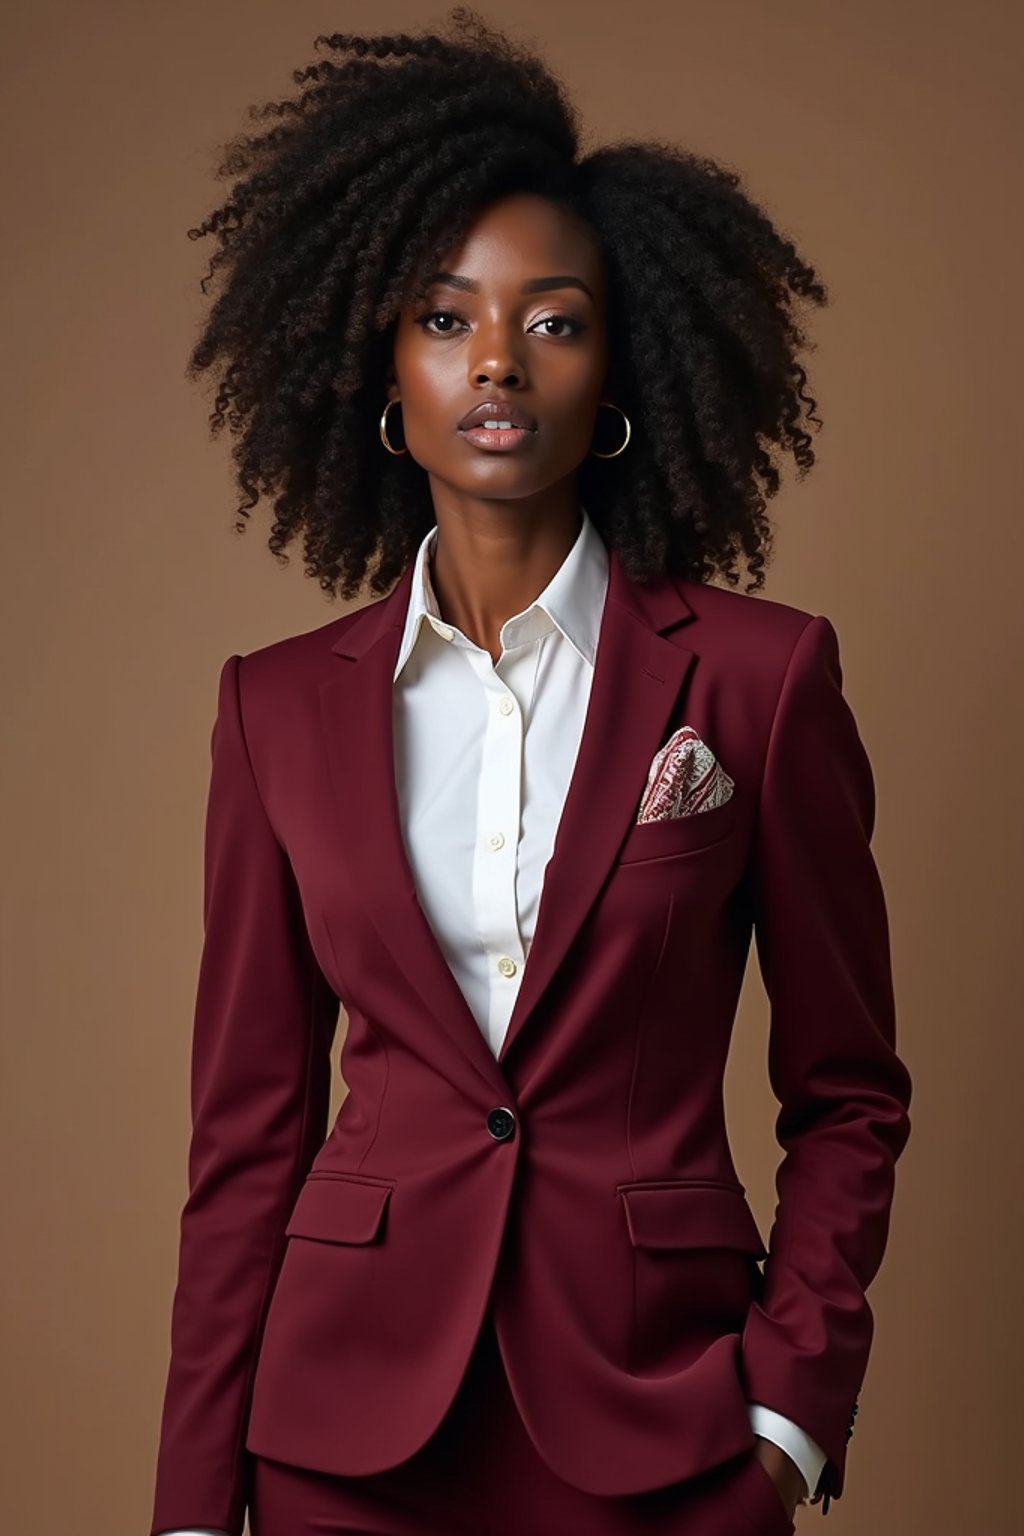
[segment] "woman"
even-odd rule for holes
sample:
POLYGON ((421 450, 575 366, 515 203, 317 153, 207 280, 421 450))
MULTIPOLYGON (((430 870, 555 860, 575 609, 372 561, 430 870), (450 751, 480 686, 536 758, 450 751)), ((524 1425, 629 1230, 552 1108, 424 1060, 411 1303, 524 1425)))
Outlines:
POLYGON ((348 597, 369 579, 375 600, 316 629, 225 661, 220 677, 206 833, 205 935, 193 1037, 193 1126, 152 1532, 211 1530, 277 1536, 322 1532, 722 1536, 792 1532, 797 1503, 838 1497, 873 1326, 865 1292, 884 1254, 896 1160, 909 1134, 910 1075, 896 1053, 885 904, 872 854, 873 775, 842 689, 837 636, 826 617, 756 597, 771 539, 764 505, 780 483, 770 442, 811 466, 794 296, 824 302, 825 288, 727 171, 669 146, 624 145, 580 156, 572 108, 542 63, 462 9, 445 36, 324 39, 340 58, 297 73, 302 100, 273 107, 275 126, 230 148, 233 196, 193 234, 218 233, 226 283, 191 360, 196 372, 225 361, 213 428, 231 420, 245 511, 274 490, 273 552, 302 532, 308 574, 348 597), (772 1006, 768 1068, 779 1102, 779 1208, 765 1245, 733 1166, 720 1099, 730 1033, 752 933, 772 1006), (328 1135, 330 1051, 342 1001, 349 1017, 340 1066, 349 1093, 328 1135), (754 581, 737 593, 741 552, 754 581))

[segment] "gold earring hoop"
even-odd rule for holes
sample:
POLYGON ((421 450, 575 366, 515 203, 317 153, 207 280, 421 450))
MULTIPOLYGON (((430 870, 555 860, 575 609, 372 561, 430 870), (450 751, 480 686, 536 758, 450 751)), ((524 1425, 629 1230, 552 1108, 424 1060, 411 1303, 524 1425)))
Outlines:
POLYGON ((591 449, 593 456, 604 459, 609 459, 619 456, 624 450, 630 440, 631 434, 631 424, 627 415, 621 408, 611 402, 603 402, 599 404, 618 411, 625 421, 626 431, 625 439, 619 449, 612 453, 600 453, 595 450, 591 449))
POLYGON ((387 433, 387 418, 389 410, 395 405, 400 405, 400 401, 394 400, 387 403, 380 418, 379 429, 381 440, 388 452, 395 456, 401 456, 409 452, 407 448, 396 449, 391 445, 387 433))

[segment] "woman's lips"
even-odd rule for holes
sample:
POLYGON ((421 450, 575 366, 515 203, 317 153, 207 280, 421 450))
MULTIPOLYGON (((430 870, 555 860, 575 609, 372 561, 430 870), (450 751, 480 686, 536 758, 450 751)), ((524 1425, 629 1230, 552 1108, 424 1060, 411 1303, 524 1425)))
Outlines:
POLYGON ((519 427, 506 428, 488 428, 481 426, 475 426, 468 428, 460 428, 460 433, 473 445, 486 450, 501 452, 512 451, 538 435, 533 430, 519 427))
POLYGON ((520 402, 495 399, 486 399, 481 401, 465 413, 458 423, 459 430, 467 430, 480 426, 495 424, 506 424, 510 427, 522 429, 536 430, 538 423, 535 417, 520 402))

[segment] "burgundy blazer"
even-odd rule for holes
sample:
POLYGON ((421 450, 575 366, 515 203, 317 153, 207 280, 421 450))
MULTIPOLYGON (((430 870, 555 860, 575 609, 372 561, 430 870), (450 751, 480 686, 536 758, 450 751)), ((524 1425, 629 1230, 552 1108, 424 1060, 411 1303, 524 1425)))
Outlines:
POLYGON ((392 676, 409 594, 411 565, 389 595, 315 629, 226 660, 220 675, 205 835, 204 935, 195 1009, 191 1081, 193 1122, 151 1531, 204 1525, 242 1533, 253 1452, 337 1475, 381 1472, 419 1449, 452 1401, 489 1302, 514 1397, 539 1451, 563 1480, 598 1495, 625 1495, 686 1478, 754 1446, 747 1401, 770 1405, 805 1428, 828 1454, 820 1488, 837 1497, 874 1326, 865 1294, 887 1245, 896 1161, 909 1135, 910 1073, 897 1055, 887 912, 870 844, 875 810, 872 770, 843 690, 837 634, 828 619, 779 602, 677 578, 634 584, 614 551, 585 729, 546 877, 533 941, 502 1051, 492 1055, 420 908, 401 834, 393 761, 392 676), (752 934, 772 1012, 767 1065, 779 1106, 778 1204, 765 1242, 733 1165, 723 1112, 723 1073, 752 934), (670 821, 635 822, 652 757, 680 725, 691 724, 736 784, 729 801, 670 821), (342 999, 349 1019, 340 1063, 348 1094, 329 1129, 330 1050, 342 999))

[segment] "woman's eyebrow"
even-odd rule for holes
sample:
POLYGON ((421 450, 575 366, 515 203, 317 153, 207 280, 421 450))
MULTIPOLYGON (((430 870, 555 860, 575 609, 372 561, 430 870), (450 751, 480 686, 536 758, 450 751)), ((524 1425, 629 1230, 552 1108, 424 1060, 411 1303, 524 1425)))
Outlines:
MULTIPOLYGON (((564 287, 574 287, 583 291, 595 303, 592 291, 583 280, 571 275, 557 275, 526 280, 520 291, 524 294, 541 292, 564 287)), ((431 285, 443 285, 470 292, 478 292, 480 286, 476 281, 464 276, 444 271, 440 271, 431 275, 428 281, 431 285)))

